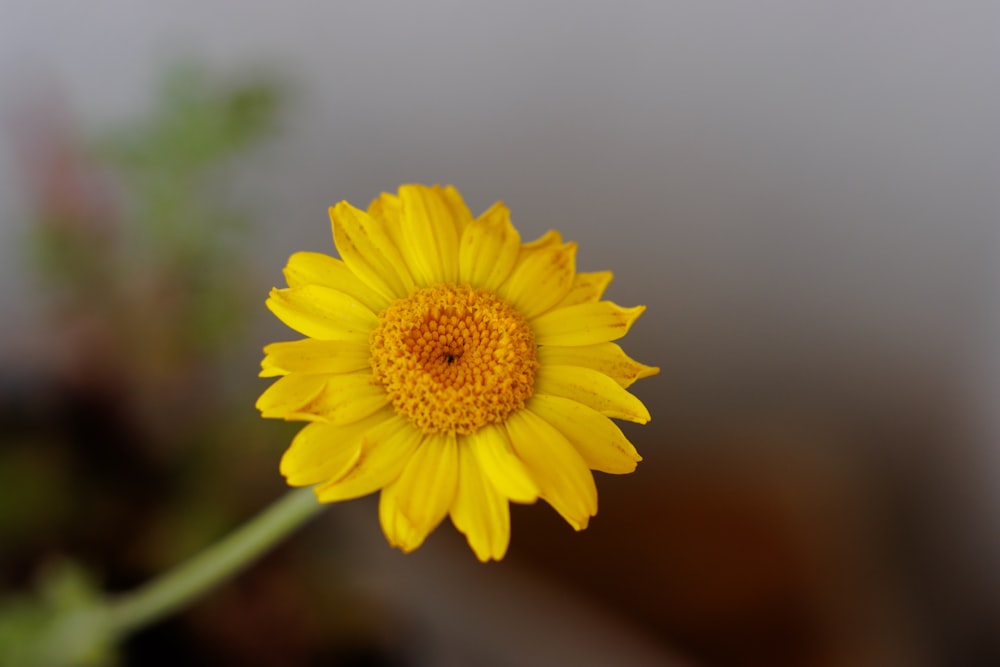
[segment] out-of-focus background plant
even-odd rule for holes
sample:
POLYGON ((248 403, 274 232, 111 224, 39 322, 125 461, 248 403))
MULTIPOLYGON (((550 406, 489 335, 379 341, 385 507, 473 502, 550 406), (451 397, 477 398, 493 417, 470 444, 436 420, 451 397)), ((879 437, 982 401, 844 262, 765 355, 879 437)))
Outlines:
MULTIPOLYGON (((251 406, 259 390, 247 365, 248 329, 262 298, 247 285, 254 259, 243 251, 254 232, 253 207, 233 200, 232 172, 277 132, 287 90, 275 76, 211 72, 192 62, 167 68, 151 109, 110 129, 80 130, 70 113, 43 105, 18 119, 22 177, 32 195, 31 232, 21 240, 40 292, 45 326, 55 333, 51 359, 32 377, 5 377, 0 413, 5 445, 0 452, 0 545, 0 588, 10 594, 0 610, 10 612, 0 630, 0 662, 50 613, 83 604, 98 589, 123 590, 144 582, 202 549, 284 491, 275 473, 275 437, 286 440, 293 430, 263 427, 251 406)), ((254 664, 302 664, 302 650, 317 656, 337 638, 311 636, 298 608, 286 609, 297 590, 282 585, 283 567, 264 566, 236 588, 181 618, 140 634, 122 648, 95 655, 93 664, 160 664, 197 655, 243 661, 252 652, 254 664)), ((276 558, 302 563, 302 552, 292 547, 276 558)), ((329 563, 316 576, 331 580, 329 563)), ((323 608, 323 586, 312 602, 323 608)))

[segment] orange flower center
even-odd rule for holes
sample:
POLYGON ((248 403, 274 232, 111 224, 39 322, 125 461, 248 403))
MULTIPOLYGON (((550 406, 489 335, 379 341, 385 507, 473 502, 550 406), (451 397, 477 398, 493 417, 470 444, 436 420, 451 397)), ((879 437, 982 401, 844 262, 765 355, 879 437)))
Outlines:
POLYGON ((537 362, 535 341, 527 321, 508 303, 489 291, 444 285, 421 289, 389 306, 379 317, 380 322, 370 336, 371 356, 375 379, 386 391, 397 413, 406 417, 424 433, 471 433, 486 425, 500 422, 523 405, 532 394, 537 362))

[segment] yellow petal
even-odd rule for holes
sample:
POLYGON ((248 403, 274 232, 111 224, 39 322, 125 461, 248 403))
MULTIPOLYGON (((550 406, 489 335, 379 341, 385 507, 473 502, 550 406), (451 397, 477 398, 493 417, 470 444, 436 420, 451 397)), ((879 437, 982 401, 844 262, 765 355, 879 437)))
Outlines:
POLYGON ((489 425, 463 437, 462 449, 472 455, 477 465, 502 495, 516 502, 525 503, 532 503, 538 498, 539 490, 522 461, 517 456, 511 447, 506 431, 496 425, 489 425))
POLYGON ((390 485, 381 490, 378 507, 379 519, 383 532, 390 546, 401 549, 408 554, 419 546, 426 537, 418 534, 414 527, 400 510, 399 505, 399 496, 390 485))
POLYGON ((255 406, 264 418, 303 419, 297 416, 299 410, 315 401, 325 389, 326 380, 328 376, 295 374, 281 377, 267 388, 256 401, 255 406))
POLYGON ((309 338, 296 341, 272 343, 264 348, 265 356, 261 363, 260 377, 273 377, 292 373, 319 374, 342 373, 361 370, 371 366, 371 354, 369 345, 355 342, 322 340, 309 338))
POLYGON ((509 275, 520 253, 520 236, 509 220, 509 210, 502 203, 498 202, 465 228, 460 244, 460 282, 477 288, 495 290, 509 275))
POLYGON ((316 284, 332 288, 349 295, 376 313, 381 311, 389 304, 388 300, 369 287, 352 272, 343 261, 322 253, 308 252, 302 251, 292 255, 283 271, 289 287, 298 287, 312 284, 316 284))
POLYGON ((396 243, 386 228, 385 222, 343 201, 330 209, 330 214, 335 244, 342 259, 351 270, 372 289, 390 300, 403 297, 410 293, 414 287, 413 279, 407 270, 396 243))
POLYGON ((289 327, 311 338, 351 341, 367 343, 369 332, 378 324, 378 319, 371 310, 349 295, 330 288, 318 285, 308 285, 299 287, 280 289, 272 289, 265 305, 289 327))
POLYGON ((456 236, 460 239, 465 227, 473 220, 472 215, 463 198, 456 188, 450 185, 443 186, 435 185, 432 188, 440 197, 450 212, 451 218, 456 223, 456 236))
POLYGON ((523 244, 521 248, 521 259, 526 258, 535 252, 552 249, 562 244, 562 235, 556 230, 548 230, 545 234, 537 239, 523 244))
POLYGON ((341 477, 316 488, 317 498, 323 502, 334 502, 361 497, 377 491, 396 479, 420 444, 422 436, 405 418, 392 416, 371 429, 361 437, 361 452, 355 464, 341 477))
POLYGON ((458 281, 458 230, 451 209, 438 192, 425 186, 415 185, 405 185, 400 188, 399 195, 402 205, 401 237, 403 242, 400 247, 417 285, 424 287, 441 283, 454 284, 458 281))
POLYGON ((624 474, 633 472, 641 458, 633 446, 615 424, 607 417, 579 402, 558 396, 536 394, 526 403, 526 408, 559 430, 578 451, 589 468, 612 474, 624 474))
POLYGON ((456 528, 466 536, 468 543, 480 561, 501 560, 507 551, 510 538, 510 517, 508 500, 493 485, 469 450, 460 444, 458 454, 459 464, 458 485, 450 513, 451 519, 456 528))
POLYGON ((569 243, 530 253, 518 261, 510 275, 497 291, 503 297, 512 303, 525 318, 530 319, 538 316, 554 307, 567 293, 572 285, 575 273, 575 255, 577 247, 575 243, 569 243))
MULTIPOLYGON (((398 246, 402 245, 400 235, 402 220, 402 203, 400 197, 394 194, 382 193, 379 197, 372 201, 368 209, 369 214, 383 220, 398 246)), ((460 238, 465 228, 472 220, 472 216, 461 195, 452 185, 445 186, 435 185, 430 188, 440 197, 456 226, 456 237, 460 238)))
POLYGON ((583 303, 597 302, 601 297, 613 278, 612 272, 607 271, 587 273, 578 273, 574 278, 573 283, 569 291, 554 308, 562 308, 583 303))
MULTIPOLYGON (((398 247, 403 248, 405 244, 402 238, 403 212, 403 206, 401 198, 394 194, 382 193, 379 197, 372 201, 368 208, 368 213, 383 222, 388 233, 398 247)), ((459 192, 452 185, 444 186, 434 185, 430 189, 440 199, 456 229, 456 238, 460 238, 465 228, 472 220, 472 216, 459 192)))
POLYGON ((386 409, 349 425, 338 426, 317 422, 310 423, 301 429, 281 458, 280 471, 290 486, 307 486, 341 478, 357 461, 361 452, 361 438, 363 434, 389 417, 392 411, 386 409))
POLYGON ((265 418, 282 418, 288 420, 316 420, 338 425, 348 424, 368 416, 388 404, 388 399, 383 389, 374 383, 371 371, 367 370, 353 373, 318 375, 294 374, 281 377, 258 398, 256 406, 265 418))
POLYGON ((368 416, 388 404, 388 398, 383 388, 375 384, 370 370, 328 376, 323 392, 309 405, 301 410, 317 415, 326 422, 337 425, 348 424, 368 416))
POLYGON ((465 228, 472 220, 472 213, 465 204, 465 200, 454 185, 446 185, 443 187, 435 184, 434 189, 439 192, 451 212, 451 219, 455 221, 457 231, 460 238, 465 228))
POLYGON ((645 424, 650 420, 650 415, 641 401, 607 375, 591 369, 574 366, 541 366, 535 378, 534 391, 536 395, 545 394, 564 397, 584 404, 607 416, 645 424))
POLYGON ((638 306, 631 308, 624 308, 610 301, 602 301, 595 303, 587 303, 552 310, 531 321, 537 344, 569 346, 587 345, 615 340, 625 335, 635 320, 645 311, 645 306, 638 306))
POLYGON ((445 517, 454 500, 458 477, 458 452, 455 434, 435 434, 427 436, 412 455, 400 475, 383 489, 380 499, 380 517, 388 542, 408 553, 420 546, 428 535, 445 517))
POLYGON ((597 493, 592 474, 578 452, 559 431, 529 410, 521 410, 508 417, 506 425, 515 452, 524 463, 541 490, 541 495, 575 530, 585 529, 591 517, 597 513, 597 493))
POLYGON ((368 214, 377 219, 398 250, 404 244, 401 237, 402 215, 402 202, 397 195, 389 193, 381 193, 381 195, 372 201, 368 208, 368 214))
POLYGON ((642 364, 630 358, 617 344, 608 342, 582 346, 542 346, 537 350, 538 360, 542 366, 551 365, 567 365, 580 366, 598 371, 611 377, 623 387, 628 387, 637 380, 658 374, 661 369, 642 364))
POLYGON ((367 210, 368 214, 379 220, 393 235, 399 230, 402 213, 402 203, 397 195, 383 192, 371 202, 367 210))

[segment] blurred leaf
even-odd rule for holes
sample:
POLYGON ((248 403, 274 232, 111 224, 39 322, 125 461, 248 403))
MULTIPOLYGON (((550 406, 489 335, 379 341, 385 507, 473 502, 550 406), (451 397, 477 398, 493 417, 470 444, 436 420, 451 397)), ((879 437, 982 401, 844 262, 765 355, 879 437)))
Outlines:
POLYGON ((99 591, 89 573, 74 563, 64 562, 47 570, 40 581, 37 595, 33 597, 21 596, 0 601, 0 665, 40 667, 105 667, 117 663, 113 637, 110 633, 99 591))
POLYGON ((111 327, 122 339, 143 340, 163 348, 152 357, 167 359, 174 366, 216 353, 246 323, 248 296, 245 290, 245 239, 249 231, 248 216, 233 206, 226 190, 238 156, 275 131, 283 90, 276 80, 261 75, 221 78, 192 63, 169 69, 149 113, 110 132, 82 156, 71 140, 49 147, 48 153, 64 158, 51 164, 47 182, 64 183, 75 192, 87 190, 99 170, 119 181, 117 201, 109 210, 88 208, 86 195, 75 198, 67 208, 59 188, 42 194, 50 200, 39 201, 34 257, 48 288, 63 297, 63 307, 109 319, 111 327))
POLYGON ((156 109, 148 120, 113 136, 100 146, 100 152, 118 166, 139 173, 157 172, 174 173, 189 173, 231 156, 273 131, 279 107, 280 91, 274 82, 263 78, 230 85, 211 79, 203 68, 188 64, 175 67, 167 75, 158 97, 156 109))

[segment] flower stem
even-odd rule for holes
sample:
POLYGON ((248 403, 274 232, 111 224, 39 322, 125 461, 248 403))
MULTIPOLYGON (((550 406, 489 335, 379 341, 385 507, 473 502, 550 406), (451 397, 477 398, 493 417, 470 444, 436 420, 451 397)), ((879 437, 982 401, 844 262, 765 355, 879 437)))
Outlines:
POLYGON ((135 590, 120 595, 110 600, 107 609, 112 633, 121 636, 168 616, 232 576, 276 545, 286 536, 322 510, 326 506, 318 502, 311 488, 293 490, 225 538, 190 560, 177 566, 135 590))

